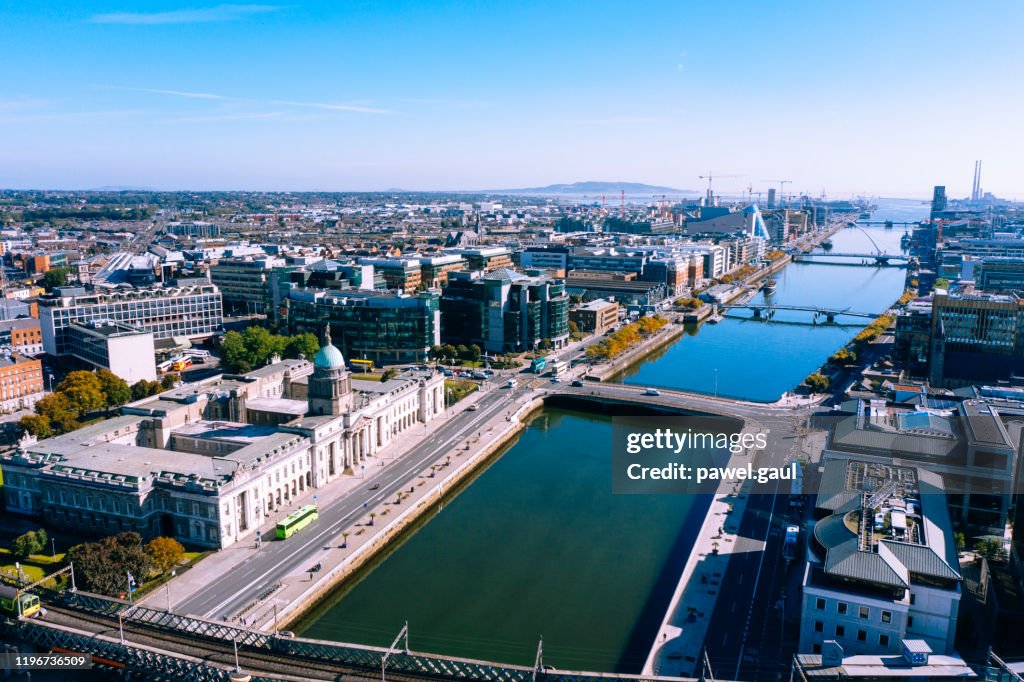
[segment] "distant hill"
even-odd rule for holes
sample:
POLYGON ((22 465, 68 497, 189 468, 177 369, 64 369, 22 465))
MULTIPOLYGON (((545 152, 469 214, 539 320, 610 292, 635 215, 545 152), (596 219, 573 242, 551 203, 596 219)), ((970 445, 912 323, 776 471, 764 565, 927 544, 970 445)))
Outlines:
POLYGON ((496 190, 495 193, 518 194, 536 194, 541 195, 564 194, 600 195, 612 196, 624 191, 627 195, 650 194, 700 194, 699 190, 689 190, 631 182, 584 181, 566 184, 554 184, 542 187, 496 190))

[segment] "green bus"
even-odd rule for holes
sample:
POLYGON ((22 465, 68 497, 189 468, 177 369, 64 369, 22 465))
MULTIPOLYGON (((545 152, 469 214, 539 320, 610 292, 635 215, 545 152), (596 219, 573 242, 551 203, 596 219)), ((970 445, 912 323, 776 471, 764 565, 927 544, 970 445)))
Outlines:
POLYGON ((302 507, 279 522, 276 526, 276 535, 278 539, 285 539, 307 526, 318 518, 318 508, 314 505, 307 505, 302 507))

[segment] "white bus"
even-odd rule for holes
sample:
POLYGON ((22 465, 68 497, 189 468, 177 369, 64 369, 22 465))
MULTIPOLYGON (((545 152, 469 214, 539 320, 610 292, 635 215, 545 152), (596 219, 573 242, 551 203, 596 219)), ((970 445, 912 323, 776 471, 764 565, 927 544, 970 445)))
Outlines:
POLYGON ((569 368, 569 364, 563 360, 555 360, 548 365, 550 369, 550 374, 553 376, 559 376, 565 372, 569 368))

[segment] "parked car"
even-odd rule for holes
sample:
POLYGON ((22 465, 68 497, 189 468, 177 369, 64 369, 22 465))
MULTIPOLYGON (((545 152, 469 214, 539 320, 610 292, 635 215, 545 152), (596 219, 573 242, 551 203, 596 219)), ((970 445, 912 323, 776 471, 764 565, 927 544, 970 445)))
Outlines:
POLYGON ((576 387, 583 387, 584 385, 583 381, 577 379, 572 381, 571 386, 576 387))

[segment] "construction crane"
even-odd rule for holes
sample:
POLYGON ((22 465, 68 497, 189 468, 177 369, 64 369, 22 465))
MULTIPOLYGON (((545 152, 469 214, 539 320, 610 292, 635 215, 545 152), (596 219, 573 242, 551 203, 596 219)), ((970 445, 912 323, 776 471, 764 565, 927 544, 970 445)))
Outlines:
MULTIPOLYGON (((703 175, 697 176, 701 179, 708 179, 708 187, 706 197, 706 201, 707 205, 712 205, 714 196, 712 186, 713 178, 713 174, 710 170, 707 175, 703 175)), ((718 175, 719 178, 735 178, 744 177, 743 175, 718 175)))

